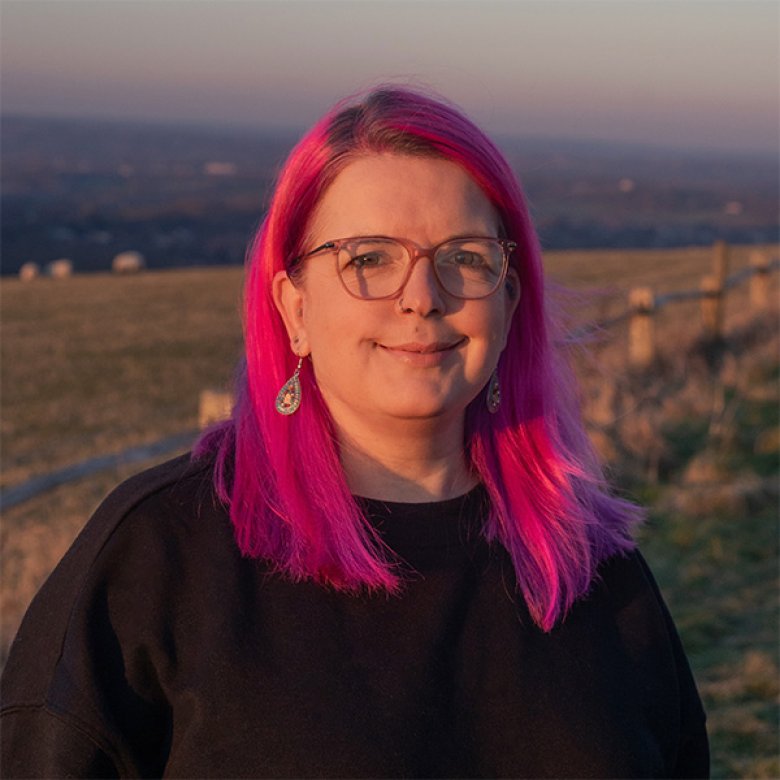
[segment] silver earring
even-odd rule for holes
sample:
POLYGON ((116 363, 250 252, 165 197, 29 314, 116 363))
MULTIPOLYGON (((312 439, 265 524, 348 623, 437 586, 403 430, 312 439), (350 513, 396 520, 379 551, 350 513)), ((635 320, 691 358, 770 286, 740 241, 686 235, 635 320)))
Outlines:
POLYGON ((487 387, 486 402, 487 408, 490 413, 495 414, 499 408, 501 400, 501 394, 499 381, 497 371, 494 370, 487 387))
POLYGON ((278 413, 285 416, 294 414, 300 406, 301 400, 301 386, 299 378, 300 371, 303 361, 303 357, 300 357, 296 368, 291 378, 282 386, 276 398, 275 407, 278 413))

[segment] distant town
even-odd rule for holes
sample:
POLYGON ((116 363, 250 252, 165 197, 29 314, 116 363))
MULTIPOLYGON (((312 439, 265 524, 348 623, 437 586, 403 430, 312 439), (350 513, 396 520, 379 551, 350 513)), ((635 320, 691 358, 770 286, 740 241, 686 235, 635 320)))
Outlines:
MULTIPOLYGON (((209 265, 242 264, 250 236, 261 222, 273 181, 299 134, 245 129, 218 129, 97 121, 4 117, 2 124, 2 274, 18 274, 24 266, 53 274, 209 265)), ((778 242, 778 158, 697 151, 684 152, 603 143, 540 139, 504 138, 499 141, 525 188, 544 248, 655 248, 711 244, 716 239, 745 244, 778 242)))

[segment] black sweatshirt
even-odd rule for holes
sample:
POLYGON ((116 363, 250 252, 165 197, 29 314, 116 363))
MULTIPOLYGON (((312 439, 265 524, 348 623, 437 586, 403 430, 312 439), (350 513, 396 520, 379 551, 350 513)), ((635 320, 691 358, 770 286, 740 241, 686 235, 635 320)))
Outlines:
POLYGON ((703 710, 675 629, 647 567, 638 552, 604 562, 589 594, 547 635, 531 622, 504 550, 481 539, 486 493, 479 488, 458 499, 428 504, 364 503, 387 542, 413 570, 402 596, 344 594, 307 582, 293 583, 273 573, 267 564, 240 556, 228 516, 211 487, 211 464, 190 463, 186 455, 127 481, 105 501, 35 599, 14 642, 2 681, 2 777, 545 777, 705 777, 709 769, 703 710))

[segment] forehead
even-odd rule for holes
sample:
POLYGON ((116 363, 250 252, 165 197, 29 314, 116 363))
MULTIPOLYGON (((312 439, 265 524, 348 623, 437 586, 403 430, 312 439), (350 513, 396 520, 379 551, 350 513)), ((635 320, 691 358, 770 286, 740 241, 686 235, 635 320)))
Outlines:
POLYGON ((497 235, 499 221, 495 209, 474 180, 457 164, 444 159, 383 154, 374 154, 353 160, 339 173, 323 195, 314 211, 310 231, 315 242, 357 235, 384 235, 409 238, 423 244, 434 244, 456 235, 497 235))

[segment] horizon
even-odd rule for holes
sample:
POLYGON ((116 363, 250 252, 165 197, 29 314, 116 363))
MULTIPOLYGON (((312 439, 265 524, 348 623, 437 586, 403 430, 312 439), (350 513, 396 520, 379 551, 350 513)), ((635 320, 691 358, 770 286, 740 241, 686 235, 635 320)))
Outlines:
POLYGON ((302 132, 338 99, 384 81, 421 87, 448 97, 493 136, 628 144, 680 151, 731 152, 776 156, 780 140, 780 59, 777 33, 780 5, 770 0, 632 0, 461 0, 375 1, 358 3, 353 0, 231 0, 178 3, 149 0, 101 3, 84 0, 4 0, 2 11, 3 116, 117 121, 302 132))
MULTIPOLYGON (((754 149, 706 147, 699 145, 690 146, 654 143, 650 141, 602 137, 559 136, 542 134, 528 135, 494 132, 490 136, 500 144, 513 143, 527 147, 537 147, 544 150, 565 147, 596 153, 606 153, 668 156, 683 155, 687 157, 720 158, 726 157, 731 160, 770 161, 780 166, 780 149, 754 149)), ((186 133, 249 136, 280 138, 294 142, 303 136, 309 128, 303 125, 287 127, 248 120, 244 122, 222 123, 217 120, 194 120, 159 117, 127 117, 107 115, 84 115, 17 113, 3 112, 0 122, 0 133, 3 124, 15 121, 47 122, 92 125, 106 125, 147 130, 179 130, 186 133)))

